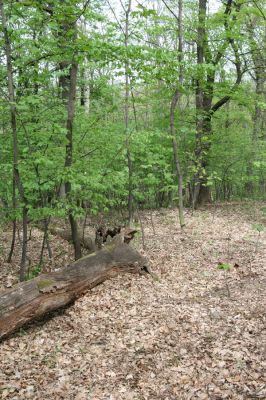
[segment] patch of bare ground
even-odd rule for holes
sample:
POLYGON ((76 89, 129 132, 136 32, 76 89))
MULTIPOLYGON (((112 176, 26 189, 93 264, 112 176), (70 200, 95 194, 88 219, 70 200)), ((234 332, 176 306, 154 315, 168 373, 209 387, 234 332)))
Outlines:
MULTIPOLYGON (((178 225, 177 210, 162 210, 153 212, 153 228, 151 222, 151 212, 142 214, 142 222, 145 232, 146 255, 150 259, 152 270, 157 273, 159 280, 133 276, 120 276, 93 289, 64 312, 58 313, 44 324, 33 324, 26 330, 4 341, 0 346, 0 399, 22 400, 26 399, 113 400, 148 400, 229 399, 266 399, 266 234, 258 231, 256 224, 263 224, 262 206, 241 206, 228 204, 186 214, 186 226, 182 233, 178 225), (217 269, 219 263, 232 266, 229 271, 217 269)), ((52 243, 54 258, 50 263, 55 267, 66 264, 71 256, 70 245, 53 237, 52 243)), ((18 255, 11 267, 5 264, 1 265, 2 287, 15 282, 14 274, 17 270, 18 255)), ((37 262, 33 255, 39 251, 30 249, 31 262, 37 262)), ((2 253, 7 250, 2 234, 2 253)), ((135 245, 141 248, 141 241, 139 237, 135 245)))

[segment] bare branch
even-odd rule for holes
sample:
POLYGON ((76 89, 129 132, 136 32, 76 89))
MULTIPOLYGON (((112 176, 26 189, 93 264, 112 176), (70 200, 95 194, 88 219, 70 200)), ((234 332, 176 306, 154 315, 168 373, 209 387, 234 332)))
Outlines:
MULTIPOLYGON (((235 63, 237 76, 236 81, 230 91, 231 93, 235 93, 234 92, 241 82, 243 74, 247 71, 245 69, 241 71, 241 64, 240 57, 238 53, 238 50, 236 46, 234 46, 234 50, 236 59, 235 63)), ((211 116, 213 114, 220 108, 230 100, 232 96, 232 94, 228 95, 227 95, 222 98, 213 105, 210 111, 211 116)))
POLYGON ((92 0, 89 0, 85 1, 85 2, 81 11, 77 17, 76 20, 76 22, 83 16, 86 11, 86 10, 88 7, 91 1, 92 0))
POLYGON ((178 23, 179 19, 179 18, 169 6, 165 0, 162 0, 163 3, 168 10, 174 17, 177 21, 178 23))
POLYGON ((117 23, 120 29, 124 36, 125 34, 125 32, 118 18, 117 17, 117 16, 112 6, 109 1, 110 0, 106 0, 107 3, 117 23))
MULTIPOLYGON (((228 38, 227 41, 224 43, 223 43, 221 47, 218 51, 215 58, 212 63, 214 64, 212 65, 217 65, 223 56, 228 46, 229 42, 228 38)), ((226 4, 226 5, 224 13, 224 26, 226 31, 228 32, 229 29, 227 19, 231 12, 232 8, 232 0, 228 0, 226 4)))
POLYGON ((126 13, 126 9, 122 1, 120 0, 119 0, 122 8, 123 8, 124 13, 126 13))
POLYGON ((256 0, 253 0, 253 2, 255 6, 259 11, 264 20, 266 20, 266 16, 263 10, 258 4, 256 0))

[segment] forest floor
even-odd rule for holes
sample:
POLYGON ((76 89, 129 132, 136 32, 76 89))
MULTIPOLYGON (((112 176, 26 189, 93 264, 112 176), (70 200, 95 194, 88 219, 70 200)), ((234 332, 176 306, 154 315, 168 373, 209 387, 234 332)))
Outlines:
MULTIPOLYGON (((164 209, 153 212, 153 227, 150 212, 143 213, 142 220, 145 231, 146 250, 142 251, 150 261, 151 268, 159 277, 158 281, 148 277, 130 275, 117 277, 93 289, 65 310, 57 313, 52 318, 31 324, 28 328, 17 333, 0 344, 0 398, 18 400, 30 399, 103 400, 130 400, 245 399, 266 399, 266 234, 260 230, 265 221, 265 205, 259 204, 255 206, 248 204, 228 204, 197 211, 192 216, 190 211, 186 212, 186 226, 182 233, 178 225, 177 210, 164 209), (230 270, 218 269, 225 268, 230 263, 230 270)), ((1 233, 0 290, 13 285, 16 281, 19 251, 11 266, 3 262, 10 242, 10 232, 1 233)), ((62 240, 54 237, 51 241, 54 257, 48 267, 53 268, 66 265, 72 256, 72 248, 62 240)), ((34 229, 30 243, 30 256, 32 264, 37 263, 41 240, 41 233, 34 229)), ((141 250, 141 238, 137 237, 134 244, 141 250)))

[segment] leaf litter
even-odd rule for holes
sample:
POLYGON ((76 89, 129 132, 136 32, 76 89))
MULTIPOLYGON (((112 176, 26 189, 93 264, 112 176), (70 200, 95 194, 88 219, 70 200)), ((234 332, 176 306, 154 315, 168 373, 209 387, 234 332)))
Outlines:
MULTIPOLYGON (((260 224, 263 219, 258 206, 252 209, 229 204, 185 214, 187 225, 182 232, 179 228, 176 209, 154 211, 152 225, 149 211, 141 216, 145 232, 145 254, 150 261, 152 271, 158 275, 159 280, 133 275, 119 276, 91 290, 67 309, 54 313, 52 318, 33 323, 25 330, 21 330, 0 344, 0 398, 16 400, 32 399, 107 400, 127 400, 252 399, 266 399, 266 242, 265 233, 254 229, 254 221, 260 224), (229 265, 232 267, 219 269, 217 265, 229 265)), ((54 258, 49 264, 51 269, 65 265, 73 257, 71 247, 60 239, 54 237, 51 242, 54 258)), ((1 262, 1 290, 15 283, 19 252, 11 266, 1 262)), ((41 243, 41 235, 36 229, 30 253, 32 263, 36 262, 36 242, 41 243)), ((133 244, 141 250, 141 237, 133 244)))

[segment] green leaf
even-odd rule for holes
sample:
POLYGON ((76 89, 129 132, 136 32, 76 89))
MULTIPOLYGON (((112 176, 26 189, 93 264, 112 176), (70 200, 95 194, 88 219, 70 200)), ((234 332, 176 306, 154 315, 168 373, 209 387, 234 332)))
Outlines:
POLYGON ((228 271, 230 270, 232 266, 230 264, 226 263, 219 263, 218 262, 217 269, 221 270, 228 271))

